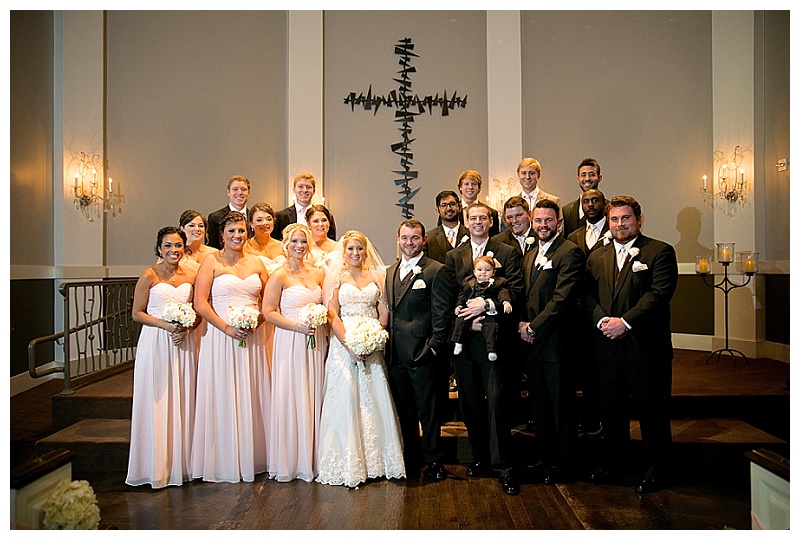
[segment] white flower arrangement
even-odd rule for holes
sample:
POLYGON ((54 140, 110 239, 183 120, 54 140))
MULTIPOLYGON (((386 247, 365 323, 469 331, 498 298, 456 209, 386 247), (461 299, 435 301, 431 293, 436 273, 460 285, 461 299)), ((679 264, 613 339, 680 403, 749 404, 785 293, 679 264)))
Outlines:
POLYGON ((184 327, 191 327, 194 323, 196 319, 196 313, 193 308, 191 302, 187 303, 180 303, 172 300, 168 300, 165 305, 164 311, 162 315, 162 319, 167 322, 177 323, 184 327))
MULTIPOLYGON (((327 322, 328 314, 328 309, 323 305, 315 303, 309 303, 300 309, 298 316, 300 323, 305 325, 312 329, 315 329, 327 322)), ((309 335, 307 341, 307 348, 316 349, 316 342, 315 335, 309 335)))
POLYGON ((101 518, 94 491, 87 481, 83 480, 77 481, 71 481, 64 479, 59 482, 46 500, 44 507, 45 514, 43 521, 44 528, 50 530, 97 530, 101 518))
MULTIPOLYGON (((229 324, 234 327, 240 329, 255 329, 258 325, 258 318, 260 314, 259 310, 251 306, 245 305, 235 307, 233 306, 228 306, 229 314, 229 324)), ((246 347, 246 340, 239 340, 239 346, 243 348, 246 347)))
POLYGON ((356 323, 356 325, 346 333, 346 345, 356 354, 362 357, 366 357, 376 351, 383 350, 388 339, 388 332, 382 327, 377 319, 366 318, 356 323))

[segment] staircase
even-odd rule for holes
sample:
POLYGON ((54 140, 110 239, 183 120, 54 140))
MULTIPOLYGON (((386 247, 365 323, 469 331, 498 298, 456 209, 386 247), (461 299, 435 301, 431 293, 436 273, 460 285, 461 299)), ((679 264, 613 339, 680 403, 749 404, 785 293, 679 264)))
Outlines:
MULTIPOLYGON (((677 376, 672 401, 672 430, 675 455, 691 455, 697 458, 698 466, 714 467, 731 461, 720 458, 724 455, 745 466, 744 452, 758 448, 765 448, 788 456, 789 428, 789 391, 774 385, 756 394, 733 390, 712 395, 702 395, 695 389, 683 390, 677 387, 681 377, 677 376)), ((72 467, 77 471, 121 471, 127 469, 129 447, 133 381, 133 369, 127 369, 106 379, 86 385, 71 395, 55 395, 52 399, 52 434, 35 443, 35 453, 39 456, 56 449, 76 450, 77 456, 72 467)), ((458 418, 457 393, 451 392, 447 411, 448 421, 443 427, 445 463, 469 463, 471 458, 466 431, 458 418)), ((535 435, 527 431, 523 412, 517 411, 514 445, 520 460, 529 460, 536 446, 535 435)), ((586 437, 580 443, 587 455, 600 443, 598 437, 586 437)), ((714 366, 706 366, 697 371, 718 382, 721 370, 714 366)), ((635 445, 640 438, 636 420, 631 422, 631 437, 635 445)), ((755 375, 740 367, 734 375, 745 379, 755 375)), ((781 380, 783 371, 772 379, 781 380)), ((688 378, 697 380, 693 371, 688 378)))

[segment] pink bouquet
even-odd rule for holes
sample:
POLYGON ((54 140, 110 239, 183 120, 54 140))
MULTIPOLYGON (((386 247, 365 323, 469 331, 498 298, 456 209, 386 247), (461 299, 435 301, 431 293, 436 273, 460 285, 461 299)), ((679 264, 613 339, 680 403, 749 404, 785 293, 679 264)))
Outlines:
MULTIPOLYGON (((229 306, 229 324, 235 328, 252 330, 258 326, 258 319, 260 314, 259 310, 251 306, 245 305, 235 307, 233 306, 229 306)), ((246 347, 246 340, 239 340, 239 346, 243 348, 246 347)))
MULTIPOLYGON (((307 326, 313 330, 327 322, 328 311, 326 307, 320 304, 313 303, 309 303, 301 309, 298 315, 298 322, 307 326)), ((315 335, 308 336, 307 347, 312 349, 316 348, 316 342, 315 335)))

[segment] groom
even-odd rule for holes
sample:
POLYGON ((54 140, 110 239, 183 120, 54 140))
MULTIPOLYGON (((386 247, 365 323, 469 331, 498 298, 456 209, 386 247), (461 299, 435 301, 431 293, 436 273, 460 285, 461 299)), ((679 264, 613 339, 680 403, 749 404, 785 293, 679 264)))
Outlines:
POLYGON ((443 393, 435 387, 441 379, 437 376, 439 359, 446 358, 447 334, 451 322, 453 285, 452 275, 448 267, 424 255, 422 251, 427 239, 424 226, 419 220, 411 219, 401 223, 398 229, 397 242, 402 253, 401 259, 389 267, 386 278, 387 301, 389 306, 389 324, 390 342, 386 349, 386 357, 390 386, 401 426, 407 471, 419 470, 423 462, 428 464, 426 475, 435 480, 446 479, 448 473, 442 465, 443 453, 440 442, 440 424, 443 393), (420 439, 420 424, 423 433, 420 439))

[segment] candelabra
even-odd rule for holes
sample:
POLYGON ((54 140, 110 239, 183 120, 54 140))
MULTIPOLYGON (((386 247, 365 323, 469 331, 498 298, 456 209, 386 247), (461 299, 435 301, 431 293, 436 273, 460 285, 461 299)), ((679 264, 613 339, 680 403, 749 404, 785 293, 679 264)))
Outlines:
POLYGON ((728 214, 732 215, 738 206, 744 206, 747 202, 747 197, 749 186, 745 178, 745 170, 742 164, 744 152, 737 144, 729 160, 724 152, 718 150, 714 152, 714 159, 717 168, 716 179, 716 189, 714 177, 712 178, 710 187, 707 175, 703 175, 701 192, 708 207, 713 208, 715 199, 720 202, 719 208, 726 210, 728 214), (727 208, 722 208, 727 204, 727 208))
POLYGON ((90 222, 94 222, 95 218, 100 216, 100 212, 107 213, 111 211, 113 216, 121 212, 121 206, 124 200, 119 183, 117 185, 117 193, 113 189, 113 179, 109 176, 107 190, 100 186, 97 178, 98 170, 103 168, 100 155, 81 152, 81 157, 78 163, 78 168, 74 176, 74 205, 90 222))
POLYGON ((697 256, 696 261, 696 273, 701 276, 705 284, 723 291, 724 299, 725 347, 712 352, 707 359, 706 365, 715 354, 718 362, 723 352, 729 353, 736 368, 736 355, 740 356, 749 364, 748 358, 740 351, 729 347, 729 324, 728 313, 729 309, 728 298, 730 291, 748 285, 752 277, 758 270, 758 253, 748 252, 739 252, 740 257, 738 261, 739 270, 742 274, 747 276, 745 281, 740 284, 731 281, 728 275, 728 268, 734 258, 734 243, 717 243, 717 261, 723 265, 724 277, 719 283, 707 283, 706 278, 710 270, 710 258, 706 256, 697 256))

